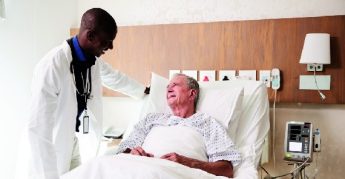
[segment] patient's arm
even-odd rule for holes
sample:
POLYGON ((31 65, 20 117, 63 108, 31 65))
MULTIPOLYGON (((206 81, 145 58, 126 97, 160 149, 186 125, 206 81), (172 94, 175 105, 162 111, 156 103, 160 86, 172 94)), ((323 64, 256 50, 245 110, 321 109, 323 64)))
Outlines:
POLYGON ((194 159, 187 157, 174 153, 171 153, 161 156, 161 158, 176 162, 189 167, 193 168, 197 168, 213 174, 219 176, 225 176, 231 178, 233 177, 233 167, 231 163, 231 162, 223 160, 214 162, 206 162, 194 159))

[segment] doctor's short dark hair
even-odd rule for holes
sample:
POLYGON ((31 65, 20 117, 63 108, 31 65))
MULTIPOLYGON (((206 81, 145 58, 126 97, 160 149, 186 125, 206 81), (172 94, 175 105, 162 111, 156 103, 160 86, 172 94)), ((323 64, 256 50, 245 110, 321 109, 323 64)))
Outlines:
POLYGON ((108 34, 111 34, 115 32, 115 36, 117 33, 117 25, 113 17, 106 11, 100 8, 94 8, 87 10, 83 15, 81 21, 80 28, 81 30, 88 29, 98 32, 104 32, 108 34))
POLYGON ((186 77, 187 87, 188 85, 189 89, 194 89, 196 91, 196 95, 194 100, 194 104, 195 110, 199 99, 199 90, 200 92, 198 81, 193 78, 189 76, 182 73, 177 73, 173 75, 175 76, 173 77, 178 76, 182 76, 186 77))

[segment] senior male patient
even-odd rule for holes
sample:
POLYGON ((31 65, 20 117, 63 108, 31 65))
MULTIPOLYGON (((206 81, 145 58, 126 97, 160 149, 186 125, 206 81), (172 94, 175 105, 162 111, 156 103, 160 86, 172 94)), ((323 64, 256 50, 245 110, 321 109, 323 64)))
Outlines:
MULTIPOLYGON (((212 117, 204 113, 196 112, 196 107, 199 94, 199 85, 197 81, 190 77, 183 74, 176 74, 171 80, 167 87, 166 100, 173 114, 163 113, 150 113, 134 127, 133 131, 126 140, 121 143, 117 152, 120 153, 122 152, 137 155, 149 157, 157 157, 179 163, 186 166, 200 169, 212 174, 219 176, 233 177, 233 166, 239 164, 240 160, 240 155, 227 133, 225 128, 212 117), (183 155, 174 151, 158 156, 150 151, 145 151, 144 144, 150 134, 154 129, 162 126, 167 127, 173 127, 180 126, 189 128, 199 135, 203 143, 200 148, 204 147, 205 159, 197 159, 183 155)), ((182 133, 177 137, 182 140, 188 136, 184 133, 182 133)))

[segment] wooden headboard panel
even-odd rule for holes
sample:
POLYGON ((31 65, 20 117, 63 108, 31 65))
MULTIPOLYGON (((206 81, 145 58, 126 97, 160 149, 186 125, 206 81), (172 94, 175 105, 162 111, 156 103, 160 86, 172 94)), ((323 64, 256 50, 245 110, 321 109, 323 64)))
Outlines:
MULTIPOLYGON (((119 27, 119 32, 114 43, 114 49, 103 56, 105 60, 121 71, 145 84, 149 84, 151 70, 163 76, 168 77, 168 71, 173 69, 190 70, 268 70, 278 67, 281 71, 282 84, 278 94, 278 102, 321 103, 317 91, 311 91, 299 90, 299 75, 306 74, 313 75, 306 71, 306 65, 298 64, 306 33, 323 32, 331 34, 331 65, 326 65, 323 72, 318 72, 319 75, 331 75, 331 90, 323 93, 328 97, 324 103, 345 103, 345 16, 329 16, 324 17, 278 19, 222 22, 181 24, 157 25, 119 27)), ((105 89, 104 95, 109 96, 116 94, 105 89)), ((78 29, 71 29, 71 35, 77 34, 78 29)), ((272 100, 272 91, 268 88, 272 100)))

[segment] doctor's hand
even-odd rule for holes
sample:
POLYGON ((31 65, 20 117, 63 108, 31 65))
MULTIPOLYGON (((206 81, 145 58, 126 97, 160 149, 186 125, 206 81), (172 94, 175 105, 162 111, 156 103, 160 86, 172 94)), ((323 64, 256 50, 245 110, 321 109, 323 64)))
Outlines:
POLYGON ((137 147, 133 148, 130 152, 130 154, 135 155, 150 157, 154 157, 154 155, 150 153, 145 152, 145 150, 143 148, 139 146, 140 147, 137 147))
POLYGON ((150 86, 149 86, 145 88, 144 93, 146 94, 150 94, 150 86))

